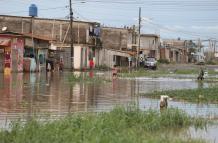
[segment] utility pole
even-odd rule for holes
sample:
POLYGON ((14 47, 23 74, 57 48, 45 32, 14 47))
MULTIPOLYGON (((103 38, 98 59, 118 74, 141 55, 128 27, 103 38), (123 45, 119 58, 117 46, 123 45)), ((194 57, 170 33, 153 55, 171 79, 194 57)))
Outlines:
POLYGON ((138 28, 139 28, 138 31, 138 42, 137 55, 137 63, 136 65, 138 68, 139 64, 139 58, 140 46, 141 42, 140 44, 141 38, 140 40, 141 34, 141 7, 139 7, 139 15, 138 28))
POLYGON ((70 41, 71 55, 71 70, 75 69, 74 68, 74 54, 73 39, 73 16, 72 5, 72 1, 71 0, 69 1, 70 3, 70 41))

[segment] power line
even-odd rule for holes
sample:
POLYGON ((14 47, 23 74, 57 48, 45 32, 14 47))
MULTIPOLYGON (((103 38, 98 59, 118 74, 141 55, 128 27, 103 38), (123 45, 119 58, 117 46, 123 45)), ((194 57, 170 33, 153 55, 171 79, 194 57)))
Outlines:
POLYGON ((158 28, 172 32, 179 33, 181 33, 185 35, 190 35, 196 37, 200 38, 198 37, 212 38, 209 36, 202 36, 202 34, 189 31, 180 30, 172 29, 166 27, 159 24, 158 24, 151 22, 147 22, 150 24, 158 27, 158 28))

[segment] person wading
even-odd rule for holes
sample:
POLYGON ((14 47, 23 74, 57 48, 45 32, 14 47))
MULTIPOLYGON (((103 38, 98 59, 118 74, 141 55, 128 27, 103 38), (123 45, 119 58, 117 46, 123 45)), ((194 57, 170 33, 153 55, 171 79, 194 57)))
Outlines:
POLYGON ((204 80, 204 72, 203 68, 201 68, 199 74, 197 78, 199 80, 204 80))

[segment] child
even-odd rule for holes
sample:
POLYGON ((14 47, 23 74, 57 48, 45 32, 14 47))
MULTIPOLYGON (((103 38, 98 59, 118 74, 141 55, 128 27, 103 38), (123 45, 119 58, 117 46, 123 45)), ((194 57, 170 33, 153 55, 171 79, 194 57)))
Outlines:
POLYGON ((114 78, 115 77, 117 76, 117 69, 115 64, 112 70, 112 74, 114 78))
POLYGON ((90 59, 89 63, 90 67, 90 69, 93 69, 94 65, 94 63, 93 59, 90 59))
POLYGON ((63 71, 63 66, 64 66, 63 62, 63 58, 60 58, 59 69, 61 71, 63 71))

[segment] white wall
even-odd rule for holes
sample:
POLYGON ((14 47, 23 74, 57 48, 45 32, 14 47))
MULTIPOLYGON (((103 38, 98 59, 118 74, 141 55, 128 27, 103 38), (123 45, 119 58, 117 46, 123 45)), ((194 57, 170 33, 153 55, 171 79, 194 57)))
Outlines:
MULTIPOLYGON (((89 68, 89 50, 91 50, 88 46, 80 45, 75 45, 74 48, 74 68, 78 70, 82 69, 83 68, 89 68)), ((95 62, 94 60, 94 64, 96 64, 95 62)))
POLYGON ((81 59, 81 46, 74 46, 74 68, 76 69, 80 69, 81 59))

